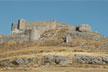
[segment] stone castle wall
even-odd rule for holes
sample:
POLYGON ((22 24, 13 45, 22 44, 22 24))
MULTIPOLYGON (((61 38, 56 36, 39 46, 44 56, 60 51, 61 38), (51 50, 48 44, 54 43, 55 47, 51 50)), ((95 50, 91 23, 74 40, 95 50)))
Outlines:
POLYGON ((44 33, 43 32, 51 29, 55 29, 56 27, 56 21, 55 20, 43 21, 37 21, 27 22, 26 20, 22 19, 18 20, 18 23, 16 24, 12 24, 12 31, 14 34, 16 30, 16 34, 17 33, 19 29, 19 31, 30 30, 34 27, 36 27, 39 31, 40 29, 40 33, 44 33))
POLYGON ((56 29, 56 21, 55 20, 43 21, 36 21, 28 22, 24 19, 22 19, 18 20, 18 23, 14 24, 12 24, 12 34, 26 34, 24 35, 29 36, 29 41, 34 41, 39 39, 41 34, 45 32, 46 31, 54 29, 56 29))
POLYGON ((20 34, 11 34, 7 35, 0 35, 0 44, 5 43, 3 42, 16 41, 29 41, 29 36, 28 35, 20 34))
POLYGON ((11 27, 11 31, 15 31, 17 28, 18 24, 14 24, 12 23, 11 27))

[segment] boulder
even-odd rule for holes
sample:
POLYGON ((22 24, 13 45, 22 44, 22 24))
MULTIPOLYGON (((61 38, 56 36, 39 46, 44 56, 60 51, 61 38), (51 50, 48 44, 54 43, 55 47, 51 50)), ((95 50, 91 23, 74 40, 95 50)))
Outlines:
POLYGON ((103 56, 103 60, 107 65, 108 63, 108 56, 104 57, 103 56))
POLYGON ((28 58, 24 57, 23 60, 24 64, 25 64, 29 63, 28 58))
POLYGON ((70 58, 62 56, 59 56, 55 57, 55 63, 61 65, 62 66, 67 65, 72 63, 72 60, 70 58))
POLYGON ((14 68, 8 67, 6 67, 5 70, 10 70, 14 68))
POLYGON ((0 66, 8 66, 9 64, 9 62, 8 61, 4 61, 0 63, 0 66))
POLYGON ((28 58, 28 62, 31 63, 33 63, 37 61, 37 59, 35 58, 28 58))
POLYGON ((24 60, 21 58, 16 58, 15 61, 14 59, 12 63, 15 65, 23 65, 24 64, 24 60))
POLYGON ((17 58, 12 61, 12 64, 17 65, 26 65, 30 63, 34 63, 38 61, 37 60, 36 58, 29 58, 26 57, 22 58, 17 58))

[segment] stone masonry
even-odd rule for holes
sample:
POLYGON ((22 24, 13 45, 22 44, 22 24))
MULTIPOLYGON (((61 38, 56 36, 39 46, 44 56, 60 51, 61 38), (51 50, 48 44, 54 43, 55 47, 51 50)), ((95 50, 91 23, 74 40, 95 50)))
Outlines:
POLYGON ((30 42, 39 40, 40 36, 40 30, 36 29, 36 27, 34 27, 31 31, 29 40, 30 42))
POLYGON ((43 32, 51 29, 55 29, 56 27, 56 20, 42 21, 36 21, 28 22, 24 19, 22 19, 18 20, 18 23, 14 24, 12 24, 12 28, 10 29, 12 29, 12 33, 18 33, 19 32, 20 33, 26 30, 30 30, 34 27, 35 27, 40 30, 40 33, 44 33, 43 32))
POLYGON ((22 19, 18 20, 18 23, 14 24, 12 22, 12 29, 11 27, 12 31, 12 34, 19 34, 27 32, 26 33, 29 31, 31 33, 27 33, 29 34, 29 41, 35 41, 39 39, 41 34, 46 31, 54 29, 56 29, 56 20, 42 21, 36 21, 28 22, 24 19, 22 19))
MULTIPOLYGON (((18 20, 18 23, 14 24, 12 22, 11 30, 11 34, 5 35, 1 35, 0 38, 0 42, 7 42, 12 40, 16 41, 20 41, 20 40, 24 41, 28 41, 32 42, 36 41, 43 38, 40 38, 43 36, 40 36, 46 32, 51 31, 57 31, 57 32, 61 31, 61 33, 59 34, 62 34, 62 31, 65 31, 63 34, 67 34, 64 36, 65 35, 57 35, 60 36, 58 37, 63 36, 65 42, 68 43, 72 41, 72 37, 75 36, 73 37, 83 36, 88 38, 89 37, 93 37, 94 39, 94 35, 93 35, 91 26, 87 24, 81 24, 75 27, 70 26, 69 24, 65 24, 60 22, 56 22, 56 20, 40 21, 33 21, 29 22, 24 19, 22 19, 18 20)), ((97 35, 96 36, 97 38, 97 35)), ((99 36, 100 38, 100 35, 99 36)))
POLYGON ((92 29, 90 25, 86 24, 81 24, 77 26, 76 27, 76 31, 83 32, 92 32, 92 29))

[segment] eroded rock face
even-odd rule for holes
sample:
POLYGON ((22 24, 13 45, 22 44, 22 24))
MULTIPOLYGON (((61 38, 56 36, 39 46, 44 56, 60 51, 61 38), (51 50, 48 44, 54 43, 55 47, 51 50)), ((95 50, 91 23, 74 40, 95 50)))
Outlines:
POLYGON ((94 40, 101 40, 99 39, 105 40, 105 37, 103 35, 94 33, 92 32, 81 32, 73 30, 69 30, 65 32, 70 35, 72 37, 81 37, 94 40))
POLYGON ((65 65, 71 64, 72 62, 72 60, 70 58, 62 56, 45 56, 37 62, 41 65, 51 64, 64 66, 65 65))
POLYGON ((108 56, 104 57, 103 56, 103 61, 108 64, 108 56))
POLYGON ((72 55, 72 57, 62 56, 53 56, 47 55, 49 56, 44 56, 41 58, 36 59, 38 58, 25 58, 27 57, 21 58, 17 58, 11 61, 10 60, 6 61, 0 62, 0 68, 1 66, 8 67, 11 65, 18 66, 23 65, 21 66, 25 65, 24 66, 31 64, 37 64, 39 66, 48 66, 53 65, 57 66, 55 65, 64 66, 72 65, 72 63, 76 63, 87 64, 100 64, 101 65, 108 64, 108 56, 104 57, 100 57, 99 55, 99 57, 89 56, 77 56, 77 55, 73 57, 72 55))
POLYGON ((24 64, 24 60, 21 58, 16 58, 15 61, 14 59, 12 63, 15 65, 20 65, 24 64))
POLYGON ((92 29, 90 25, 86 24, 81 24, 75 27, 77 28, 74 30, 81 32, 92 32, 92 29))
POLYGON ((74 59, 76 62, 81 63, 94 64, 108 64, 108 57, 99 57, 87 56, 75 56, 74 59))
POLYGON ((4 61, 0 63, 0 66, 8 66, 9 64, 9 62, 8 61, 4 61))
POLYGON ((15 65, 27 65, 28 63, 32 63, 36 62, 36 58, 29 58, 23 57, 25 58, 17 58, 12 61, 12 64, 15 65))

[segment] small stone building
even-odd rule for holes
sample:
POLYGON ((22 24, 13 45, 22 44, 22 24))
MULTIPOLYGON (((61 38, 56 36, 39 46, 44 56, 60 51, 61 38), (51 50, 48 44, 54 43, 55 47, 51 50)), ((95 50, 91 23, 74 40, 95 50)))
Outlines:
POLYGON ((88 24, 81 24, 75 27, 77 28, 74 30, 81 32, 92 32, 92 29, 90 25, 88 24))

